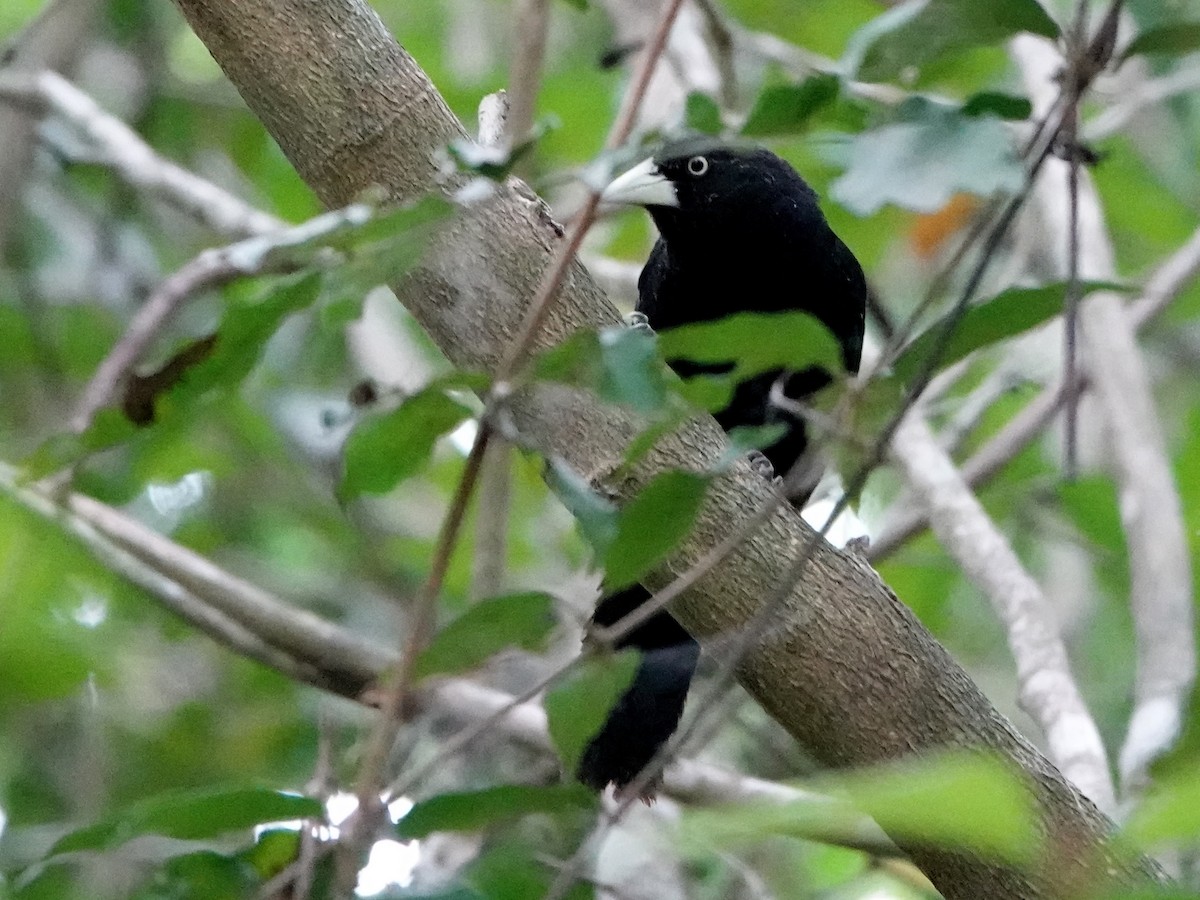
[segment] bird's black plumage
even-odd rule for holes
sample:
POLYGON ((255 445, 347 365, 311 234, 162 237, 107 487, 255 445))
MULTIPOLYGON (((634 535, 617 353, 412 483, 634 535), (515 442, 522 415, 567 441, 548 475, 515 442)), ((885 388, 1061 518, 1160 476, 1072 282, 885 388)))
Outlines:
MULTIPOLYGON (((783 160, 766 150, 692 141, 667 144, 659 153, 614 182, 604 195, 607 202, 645 206, 661 234, 640 276, 638 308, 656 331, 721 318, 736 312, 807 312, 820 319, 839 341, 846 371, 857 372, 862 347, 866 300, 865 276, 853 254, 829 227, 811 187, 783 160)), ((678 725, 698 656, 698 645, 668 613, 662 611, 623 638, 618 646, 638 648, 643 654, 633 682, 586 751, 576 773, 582 782, 601 790, 610 783, 624 788, 646 766, 678 725)), ((739 384, 728 406, 715 415, 723 428, 781 422, 789 426, 787 433, 762 451, 778 473, 785 473, 804 456, 808 443, 803 422, 771 405, 769 392, 784 372, 766 372, 739 384)), ((596 623, 609 626, 650 598, 644 587, 635 586, 602 599, 594 616, 596 623)), ((814 368, 786 374, 785 394, 800 400, 830 383, 830 374, 814 368)), ((669 361, 684 378, 707 369, 687 360, 669 361)))

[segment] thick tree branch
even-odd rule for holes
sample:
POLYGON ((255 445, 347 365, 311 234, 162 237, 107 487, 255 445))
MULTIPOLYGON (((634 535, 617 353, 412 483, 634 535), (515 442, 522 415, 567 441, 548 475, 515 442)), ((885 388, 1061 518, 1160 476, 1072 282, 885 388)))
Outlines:
MULTIPOLYGON (((859 765, 950 745, 999 751, 1027 774, 1054 857, 1054 873, 1026 873, 989 864, 969 855, 913 844, 906 848, 948 899, 1046 897, 1054 885, 1100 879, 1135 880, 1156 875, 1152 862, 1119 858, 1105 849, 1110 823, 1004 720, 915 618, 861 563, 822 544, 783 608, 779 625, 742 661, 738 679, 819 760, 836 767, 859 765)), ((398 200, 417 197, 435 184, 434 153, 463 131, 414 61, 393 41, 372 11, 354 0, 319 7, 296 0, 179 0, 179 6, 221 66, 325 204, 339 206, 369 184, 383 184, 398 200)), ((490 202, 452 225, 411 276, 396 286, 399 296, 455 365, 493 370, 517 331, 557 234, 535 205, 504 189, 490 202)), ((706 467, 716 462, 723 442, 714 422, 696 421, 661 443, 635 472, 614 477, 637 424, 625 414, 578 392, 547 387, 527 390, 511 399, 520 432, 626 499, 655 471, 669 466, 706 467)), ((780 509, 745 548, 671 608, 701 640, 736 631, 750 620, 812 534, 795 512, 780 509)), ((689 565, 767 498, 771 486, 741 465, 715 481, 693 536, 648 585, 658 588, 689 565)), ((576 329, 614 323, 617 317, 582 268, 575 265, 536 342, 551 345, 576 329)))

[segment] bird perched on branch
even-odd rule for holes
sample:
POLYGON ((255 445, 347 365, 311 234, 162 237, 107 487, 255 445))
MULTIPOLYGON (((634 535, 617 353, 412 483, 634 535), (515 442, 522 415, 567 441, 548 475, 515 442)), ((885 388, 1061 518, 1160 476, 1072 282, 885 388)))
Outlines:
MULTIPOLYGON (((606 205, 642 205, 653 218, 660 235, 640 276, 638 309, 656 331, 718 319, 737 312, 808 312, 821 321, 840 343, 845 370, 856 373, 861 356, 866 304, 866 281, 855 256, 829 227, 811 187, 784 161, 767 150, 691 140, 671 144, 614 180, 601 196, 606 205)), ((618 648, 635 647, 642 655, 633 682, 585 751, 576 774, 582 782, 600 791, 611 783, 621 790, 631 783, 665 743, 678 724, 699 654, 697 642, 666 612, 660 612, 617 641, 618 648)), ((799 372, 769 371, 743 381, 716 417, 724 429, 780 422, 789 428, 762 453, 778 473, 784 474, 805 459, 809 440, 802 420, 771 401, 772 386, 781 386, 787 399, 803 400, 832 381, 829 372, 809 367, 799 372)), ((593 619, 607 628, 650 598, 646 589, 636 585, 601 599, 593 619)), ((685 360, 668 360, 683 378, 714 369, 685 360)), ((644 800, 654 796, 654 783, 642 790, 644 800)))

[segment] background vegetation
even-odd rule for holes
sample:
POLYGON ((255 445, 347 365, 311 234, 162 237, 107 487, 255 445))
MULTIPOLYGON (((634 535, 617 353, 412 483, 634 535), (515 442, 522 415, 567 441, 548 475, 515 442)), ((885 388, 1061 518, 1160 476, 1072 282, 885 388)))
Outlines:
MULTIPOLYGON (((116 0, 6 1, 0 15, 8 50, 0 76, 0 537, 0 896, 290 897, 279 873, 308 877, 312 896, 327 896, 330 862, 306 858, 295 820, 340 823, 367 747, 373 713, 346 697, 406 634, 474 433, 473 377, 454 372, 388 292, 373 288, 409 267, 449 206, 334 220, 317 237, 250 262, 247 274, 184 286, 179 309, 139 358, 133 398, 149 399, 154 421, 135 428, 114 408, 79 417, 85 387, 148 299, 203 251, 317 216, 320 206, 171 5, 116 0), (109 506, 254 585, 374 643, 382 657, 345 661, 342 681, 219 642, 172 614, 146 568, 205 597, 200 577, 133 554, 103 516, 109 506), (241 200, 264 217, 224 221, 185 192, 137 177, 160 169, 99 127, 104 114, 44 98, 26 77, 51 66, 159 154, 241 200), (218 348, 173 383, 171 362, 215 330, 218 348), (29 481, 67 468, 72 479, 47 492, 29 481), (63 485, 105 507, 70 500, 63 485)), ((685 7, 639 116, 641 134, 695 129, 759 139, 792 162, 817 189, 833 226, 858 254, 880 298, 873 343, 886 352, 891 328, 934 334, 974 269, 974 252, 954 267, 956 247, 1008 197, 1026 198, 975 295, 924 415, 960 464, 997 439, 1011 458, 978 483, 977 498, 1038 589, 1023 608, 987 575, 981 542, 896 537, 924 491, 910 443, 870 477, 858 504, 878 572, 1017 726, 1074 777, 1052 725, 1087 734, 1057 683, 1047 700, 1029 699, 1030 674, 1060 671, 1021 641, 1030 620, 1061 636, 1079 697, 1113 763, 1098 762, 1111 797, 1088 793, 1123 823, 1131 846, 1159 853, 1183 887, 1146 896, 1192 896, 1189 847, 1200 829, 1200 760, 1194 740, 1167 727, 1191 714, 1192 564, 1200 518, 1200 394, 1196 384, 1200 202, 1200 3, 1127 2, 1111 54, 1080 100, 1079 153, 1067 135, 1031 192, 1021 151, 1046 106, 1047 37, 1068 46, 1078 11, 1020 0, 910 2, 729 0, 685 7), (1138 362, 1153 390, 1153 430, 1085 392, 1070 442, 1058 415, 1026 447, 1008 437, 1021 412, 1062 388, 1062 310, 1072 272, 1090 288, 1120 283, 1124 304, 1142 315, 1138 362), (1136 473, 1163 466, 1171 503, 1140 509, 1136 473), (1077 191, 1081 246, 1071 254, 1066 157, 1088 162, 1077 191), (1151 460, 1122 457, 1122 423, 1151 460)), ((934 889, 830 792, 843 792, 885 826, 1028 863, 1036 833, 1007 772, 953 758, 831 780, 738 688, 720 693, 720 727, 696 730, 684 754, 741 774, 718 808, 676 774, 656 807, 626 809, 591 840, 597 803, 563 781, 539 725, 491 729, 466 746, 455 736, 481 719, 480 704, 427 694, 402 730, 388 770, 402 779, 394 832, 375 844, 358 892, 385 896, 536 897, 558 888, 621 897, 928 897, 934 889), (581 845, 593 861, 572 885, 559 876, 581 845)), ((374 7, 467 124, 486 93, 535 94, 536 143, 514 165, 564 221, 584 202, 579 173, 600 151, 637 57, 660 12, 655 4, 378 0, 374 7), (529 72, 529 36, 546 26, 545 60, 529 72)), ((623 522, 561 471, 557 480, 583 527, 546 486, 539 454, 517 450, 491 460, 438 598, 438 624, 476 613, 427 652, 422 673, 465 672, 500 697, 530 691, 574 656, 599 583, 591 542, 623 522)), ((670 405, 637 335, 605 345, 585 340, 540 360, 540 378, 576 381, 657 416, 670 405)), ((581 257, 625 308, 653 236, 645 215, 605 218, 589 235, 581 257)), ((555 747, 569 756, 612 672, 600 662, 559 682, 548 704, 555 747)), ((868 390, 856 428, 871 442, 929 346, 902 355, 868 390)), ((662 554, 628 521, 608 569, 641 572, 662 554)), ((1119 367, 1084 310, 1083 366, 1095 386, 1119 367)), ((642 511, 654 531, 689 523, 690 486, 642 511)), ((1095 4, 1084 43, 1095 50, 1109 4, 1095 4)), ((836 453, 849 473, 860 457, 843 441, 836 453)), ((486 162, 459 151, 460 168, 486 162)))

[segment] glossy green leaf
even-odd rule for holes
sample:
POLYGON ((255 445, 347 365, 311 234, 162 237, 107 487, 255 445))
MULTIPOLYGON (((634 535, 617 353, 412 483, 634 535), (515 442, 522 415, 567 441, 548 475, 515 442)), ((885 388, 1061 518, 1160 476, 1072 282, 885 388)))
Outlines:
POLYGON ((338 494, 345 500, 364 494, 385 494, 426 465, 438 439, 454 429, 472 415, 471 409, 448 395, 440 382, 429 386, 408 397, 395 409, 385 413, 369 416, 357 425, 347 440, 344 453, 344 472, 338 494))
POLYGON ((542 592, 523 592, 483 600, 438 632, 416 660, 414 673, 417 678, 463 672, 474 668, 502 650, 513 647, 534 651, 543 649, 556 622, 553 612, 554 598, 542 592))
POLYGON ((556 814, 562 812, 594 809, 598 800, 592 792, 577 783, 548 786, 507 785, 474 791, 441 794, 417 803, 395 826, 396 836, 402 840, 420 839, 438 831, 475 831, 536 813, 556 814))
POLYGON ((868 81, 890 80, 941 58, 976 47, 995 45, 1023 32, 1054 38, 1058 36, 1059 28, 1037 0, 908 0, 883 13, 859 30, 848 44, 842 67, 846 76, 868 81))
POLYGON ((711 97, 701 92, 694 91, 688 94, 686 101, 684 119, 686 125, 690 130, 704 134, 717 135, 721 133, 723 129, 719 107, 711 97))
MULTIPOLYGON (((909 382, 923 369, 931 355, 940 348, 936 369, 944 368, 977 350, 1017 335, 1047 321, 1062 312, 1067 285, 1061 282, 1036 288, 1012 288, 985 302, 971 308, 962 316, 947 339, 942 337, 949 322, 945 318, 934 323, 906 347, 893 365, 893 376, 902 382, 909 382)), ((1081 287, 1084 294, 1097 290, 1125 290, 1125 286, 1104 282, 1086 282, 1081 287)))
POLYGON ((657 476, 618 512, 616 535, 603 557, 605 589, 613 591, 635 583, 656 564, 667 556, 689 533, 700 510, 709 481, 708 477, 681 471, 668 471, 657 476))
POLYGON ((759 94, 741 130, 742 135, 758 137, 795 134, 804 130, 815 114, 833 102, 839 94, 840 82, 835 75, 817 74, 796 85, 769 85, 759 94))
POLYGON ((815 366, 837 373, 843 370, 840 348, 828 329, 813 316, 800 312, 786 313, 740 313, 715 321, 674 328, 659 334, 661 354, 668 359, 682 359, 711 364, 734 363, 733 380, 740 380, 777 368, 797 370, 815 366))
POLYGON ((538 379, 563 383, 589 389, 606 402, 628 406, 648 414, 660 411, 667 401, 667 372, 658 354, 656 336, 650 330, 617 326, 594 331, 581 330, 539 356, 533 367, 533 375, 538 379))
POLYGON ((921 212, 934 212, 942 208, 956 193, 966 192, 984 196, 1020 189, 1025 179, 1024 169, 1016 154, 1007 125, 992 116, 967 116, 958 110, 919 99, 904 104, 896 121, 859 134, 853 140, 845 172, 830 185, 830 194, 839 203, 860 216, 872 215, 888 204, 921 212))
POLYGON ((610 711, 631 684, 639 662, 639 656, 634 650, 625 650, 615 654, 593 655, 584 659, 545 694, 544 704, 548 718, 548 730, 566 772, 574 773, 585 748, 602 727, 610 711))
POLYGON ((112 848, 140 835, 153 834, 192 840, 209 838, 272 821, 317 817, 324 813, 320 802, 312 798, 266 789, 233 789, 183 790, 162 793, 151 797, 97 824, 69 833, 53 845, 50 855, 86 850, 98 850, 112 848))
POLYGON ((1124 50, 1121 55, 1122 62, 1132 56, 1157 54, 1184 55, 1200 49, 1200 22, 1172 22, 1145 30, 1137 35, 1124 50))

